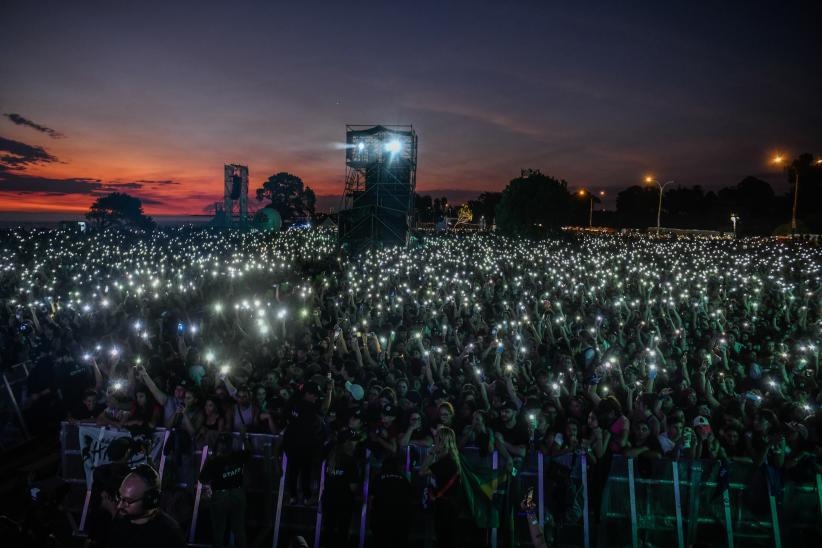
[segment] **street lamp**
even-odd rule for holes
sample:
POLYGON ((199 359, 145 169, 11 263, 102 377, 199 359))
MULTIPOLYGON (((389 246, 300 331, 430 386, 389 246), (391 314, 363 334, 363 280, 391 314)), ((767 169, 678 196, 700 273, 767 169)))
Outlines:
MULTIPOLYGON (((794 170, 795 180, 794 196, 792 209, 791 232, 792 236, 795 235, 797 227, 797 217, 798 195, 799 174, 799 170, 798 168, 794 170)), ((777 153, 774 157, 772 162, 777 165, 783 165, 785 160, 783 155, 777 153)))
MULTIPOLYGON (((799 165, 795 163, 794 166, 794 176, 795 181, 794 196, 792 211, 791 230, 792 235, 796 234, 797 226, 797 217, 798 195, 799 173, 799 165)), ((777 153, 771 162, 778 165, 783 165, 785 161, 784 155, 777 153)), ((822 158, 817 158, 816 160, 812 160, 812 165, 818 166, 822 165, 822 158)))
MULTIPOLYGON (((587 193, 590 199, 589 204, 589 228, 593 227, 592 226, 592 222, 593 202, 594 195, 585 189, 581 189, 577 192, 580 197, 584 197, 587 193)), ((598 196, 604 197, 606 192, 600 191, 598 196)))
POLYGON ((660 231, 661 209, 663 192, 665 187, 670 184, 674 183, 673 179, 668 181, 663 184, 658 181, 651 176, 645 176, 645 183, 654 183, 658 186, 659 190, 658 210, 657 219, 657 235, 660 231))
POLYGON ((741 218, 734 213, 731 213, 731 217, 730 218, 732 222, 733 226, 734 237, 735 239, 737 234, 736 231, 736 224, 739 219, 741 218))

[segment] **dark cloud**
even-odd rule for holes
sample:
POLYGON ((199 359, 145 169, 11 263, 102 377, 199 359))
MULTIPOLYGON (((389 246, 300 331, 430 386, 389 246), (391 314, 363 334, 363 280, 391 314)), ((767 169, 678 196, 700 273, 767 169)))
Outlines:
POLYGON ((27 144, 2 137, 0 137, 0 168, 13 169, 21 169, 31 165, 58 162, 57 158, 49 153, 41 147, 27 144))
MULTIPOLYGON (((69 178, 59 179, 28 175, 19 171, 0 170, 0 192, 32 194, 42 194, 50 196, 77 195, 90 195, 97 196, 111 192, 129 190, 138 190, 143 188, 142 184, 136 182, 128 183, 104 183, 101 179, 87 178, 69 178)), ((162 202, 149 198, 140 198, 144 203, 155 204, 161 204, 162 202)))
POLYGON ((13 171, 0 171, 0 192, 29 193, 46 193, 50 195, 61 195, 76 194, 89 195, 103 190, 107 187, 98 179, 75 178, 59 179, 27 175, 13 171))
POLYGON ((65 135, 51 128, 38 124, 16 113, 8 113, 4 115, 16 125, 25 126, 46 134, 53 138, 57 139, 65 137, 65 135))
POLYGON ((145 197, 141 196, 138 196, 138 197, 143 205, 164 205, 167 203, 163 201, 158 199, 145 197))
POLYGON ((138 180, 135 182, 148 185, 178 185, 182 183, 172 180, 138 180))
MULTIPOLYGON (((41 147, 30 145, 2 137, 0 137, 0 193, 29 194, 37 194, 44 197, 56 197, 70 195, 82 195, 97 197, 108 193, 143 189, 148 186, 159 186, 180 184, 171 180, 143 180, 123 182, 115 181, 104 182, 100 179, 80 177, 68 178, 53 178, 26 174, 27 167, 43 164, 57 162, 57 158, 41 147)), ((138 196, 145 205, 165 205, 162 200, 155 198, 138 196)))

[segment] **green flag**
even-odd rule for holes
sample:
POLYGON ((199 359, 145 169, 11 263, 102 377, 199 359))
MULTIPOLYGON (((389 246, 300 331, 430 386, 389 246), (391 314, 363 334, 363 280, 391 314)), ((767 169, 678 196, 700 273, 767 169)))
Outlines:
POLYGON ((500 524, 500 517, 502 513, 503 498, 494 496, 500 486, 505 486, 508 479, 507 470, 503 469, 494 470, 486 467, 475 467, 469 464, 468 460, 460 455, 460 470, 461 480, 465 493, 468 506, 476 525, 481 528, 498 528, 500 524))

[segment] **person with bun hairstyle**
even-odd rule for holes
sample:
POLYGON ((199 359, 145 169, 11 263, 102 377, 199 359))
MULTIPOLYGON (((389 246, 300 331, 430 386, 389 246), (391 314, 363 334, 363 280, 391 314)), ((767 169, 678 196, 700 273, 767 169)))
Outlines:
POLYGON ((458 506, 460 487, 460 462, 456 436, 453 430, 446 426, 438 426, 435 435, 434 444, 428 454, 419 472, 420 476, 431 476, 431 485, 427 488, 426 499, 426 504, 433 505, 435 528, 438 548, 456 546, 455 524, 458 516, 458 506))

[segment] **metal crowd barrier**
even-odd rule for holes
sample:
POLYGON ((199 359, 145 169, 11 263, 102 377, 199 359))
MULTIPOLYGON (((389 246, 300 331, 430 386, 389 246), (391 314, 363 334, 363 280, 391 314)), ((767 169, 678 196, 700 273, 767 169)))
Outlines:
POLYGON ((31 438, 26 420, 21 410, 21 406, 25 395, 26 382, 29 375, 29 362, 23 362, 10 366, 2 371, 3 385, 0 389, 0 423, 0 447, 7 447, 31 438))
MULTIPOLYGON (((514 523, 504 511, 500 525, 507 537, 513 530, 523 546, 530 542, 526 520, 516 516, 520 501, 529 488, 534 488, 539 520, 552 530, 555 544, 591 547, 662 545, 684 548, 698 542, 719 546, 789 546, 819 542, 822 525, 822 476, 813 473, 799 481, 785 473, 779 486, 769 480, 765 469, 737 463, 724 464, 714 461, 628 459, 618 456, 595 464, 582 452, 552 458, 535 452, 516 462, 517 473, 507 484, 503 499, 514 508, 514 523)), ((299 533, 314 541, 310 545, 320 548, 323 530, 322 499, 325 486, 325 462, 314 475, 314 492, 319 494, 320 503, 315 507, 298 507, 285 505, 286 478, 290 470, 287 455, 280 452, 280 438, 263 434, 249 434, 253 461, 246 468, 247 526, 270 531, 272 548, 287 544, 288 536, 299 533)), ((206 445, 180 457, 166 450, 159 465, 164 477, 164 498, 172 498, 172 513, 187 533, 190 546, 210 546, 209 505, 202 497, 198 476, 210 450, 206 445)), ((76 424, 63 423, 61 435, 63 476, 72 486, 67 508, 80 515, 87 492, 76 424)), ((359 548, 366 546, 369 530, 368 503, 370 486, 380 473, 380 462, 367 454, 357 514, 350 517, 359 548)), ((423 483, 417 472, 429 449, 413 446, 401 448, 406 475, 421 493, 423 483)), ((498 547, 503 531, 475 529, 466 513, 460 518, 462 542, 479 533, 484 539, 474 543, 498 547)), ((432 546, 433 529, 430 514, 408 515, 415 524, 411 533, 426 546, 432 546)), ((467 449, 461 454, 475 469, 496 469, 502 465, 496 452, 482 458, 476 450, 467 449)), ((170 436, 165 434, 164 445, 169 445, 170 436)))
MULTIPOLYGON (((182 453, 175 452, 174 432, 159 428, 153 431, 160 434, 162 439, 157 458, 153 463, 159 472, 163 486, 163 496, 162 507, 176 519, 186 534, 190 545, 210 546, 209 505, 203 498, 199 475, 206 458, 210 453, 208 444, 182 453)), ((272 494, 277 492, 275 475, 278 469, 278 437, 262 434, 248 434, 248 443, 252 458, 245 468, 247 505, 246 524, 252 527, 270 527, 274 525, 275 501, 272 494)), ((81 451, 80 426, 87 426, 97 432, 102 440, 105 434, 128 435, 129 431, 81 423, 63 422, 61 426, 61 476, 71 487, 65 503, 68 510, 78 517, 79 529, 84 532, 92 488, 87 482, 84 460, 94 459, 95 466, 106 460, 101 451, 94 455, 81 451)), ((234 446, 239 448, 241 443, 239 433, 232 433, 234 446)), ((281 496, 277 503, 277 512, 281 504, 281 496)))
POLYGON ((812 472, 805 482, 795 481, 789 474, 747 464, 694 460, 648 460, 613 457, 601 494, 600 522, 597 532, 598 546, 675 545, 680 548, 699 542, 727 546, 792 546, 806 543, 811 539, 822 541, 822 477, 812 472), (630 521, 630 530, 624 527, 626 521, 630 521))

